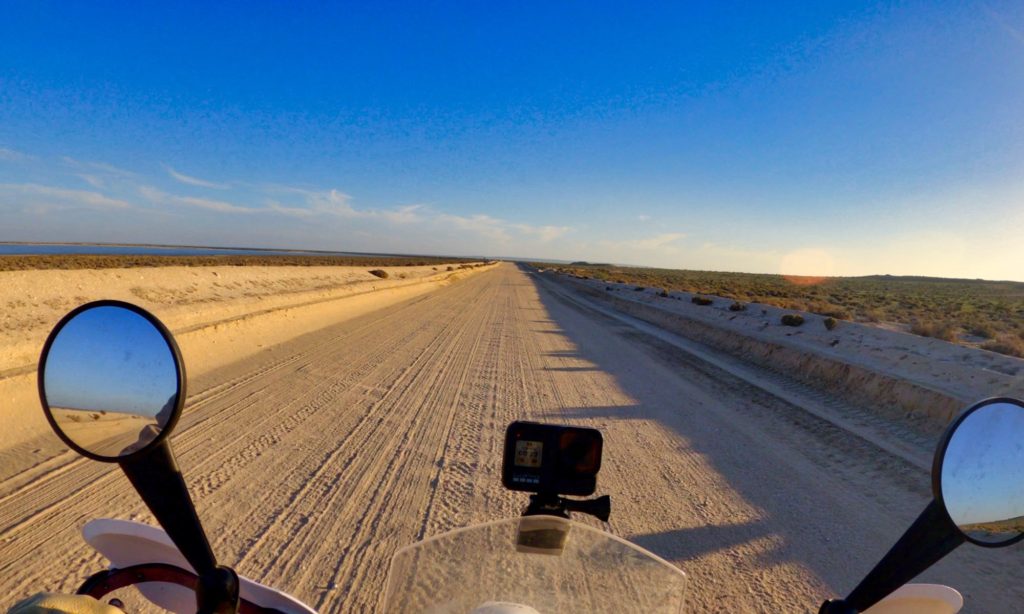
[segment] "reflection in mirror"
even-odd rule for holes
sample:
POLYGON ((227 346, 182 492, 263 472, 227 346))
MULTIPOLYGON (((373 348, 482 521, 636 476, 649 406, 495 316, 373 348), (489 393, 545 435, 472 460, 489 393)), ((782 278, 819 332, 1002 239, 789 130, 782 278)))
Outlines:
POLYGON ((983 406, 969 414, 958 426, 952 435, 943 457, 940 482, 943 501, 952 520, 968 537, 977 541, 994 544, 1013 539, 1024 531, 1024 407, 1013 403, 1000 401, 983 406))
POLYGON ((178 402, 179 380, 174 354, 166 340, 156 326, 140 314, 124 307, 104 305, 84 310, 66 322, 53 339, 45 359, 42 392, 54 422, 67 438, 86 451, 108 458, 122 457, 139 450, 155 440, 170 421, 178 402))

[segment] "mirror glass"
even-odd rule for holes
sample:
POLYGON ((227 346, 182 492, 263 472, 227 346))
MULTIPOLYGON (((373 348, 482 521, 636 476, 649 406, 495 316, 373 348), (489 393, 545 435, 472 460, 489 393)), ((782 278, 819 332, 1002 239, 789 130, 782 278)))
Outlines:
POLYGON ((177 407, 180 390, 174 353, 159 329, 145 317, 126 307, 102 305, 82 311, 69 320, 55 333, 43 366, 42 395, 53 422, 66 438, 84 450, 99 456, 114 459, 136 452, 155 440, 168 425, 177 407))
POLYGON ((1024 406, 1010 402, 997 402, 982 406, 971 413, 962 421, 951 436, 942 461, 940 483, 943 502, 952 520, 969 537, 977 541, 995 544, 1013 539, 1024 531, 1024 406))

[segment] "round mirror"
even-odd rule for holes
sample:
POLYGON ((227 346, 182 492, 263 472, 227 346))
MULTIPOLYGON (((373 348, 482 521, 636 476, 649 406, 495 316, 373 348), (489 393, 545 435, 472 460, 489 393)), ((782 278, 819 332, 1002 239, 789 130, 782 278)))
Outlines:
POLYGON ((39 387, 42 404, 51 425, 60 437, 76 451, 98 460, 115 461, 156 444, 167 436, 177 419, 184 401, 184 376, 178 349, 167 329, 151 314, 131 304, 114 301, 100 301, 77 308, 60 321, 48 338, 39 363, 39 387))
POLYGON ((950 518, 969 541, 986 546, 1003 546, 1024 538, 1024 404, 1015 399, 992 399, 978 404, 968 410, 949 428, 937 452, 935 478, 936 498, 945 508, 950 518))

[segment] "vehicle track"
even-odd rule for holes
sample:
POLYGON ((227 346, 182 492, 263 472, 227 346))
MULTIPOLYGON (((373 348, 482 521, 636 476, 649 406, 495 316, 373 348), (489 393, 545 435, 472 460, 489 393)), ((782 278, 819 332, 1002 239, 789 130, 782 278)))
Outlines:
MULTIPOLYGON (((743 377, 594 309, 509 264, 443 289, 304 336, 189 382, 191 394, 173 444, 218 557, 248 576, 282 588, 326 612, 367 612, 379 607, 391 555, 397 548, 449 529, 518 514, 526 499, 500 487, 501 448, 505 425, 516 418, 564 421, 601 428, 607 441, 599 491, 613 495, 612 530, 679 564, 690 576, 689 603, 694 611, 813 611, 824 597, 849 590, 910 522, 927 500, 927 475, 916 465, 866 436, 843 428, 851 419, 845 407, 787 384, 778 374, 743 377)), ((119 471, 57 451, 37 464, 31 481, 16 476, 0 482, 0 561, 5 605, 38 590, 70 590, 104 563, 77 535, 86 520, 104 516, 152 520, 119 471)), ((964 547, 925 577, 962 589, 973 612, 1002 611, 1000 604, 1024 602, 1020 553, 971 551, 964 547)))

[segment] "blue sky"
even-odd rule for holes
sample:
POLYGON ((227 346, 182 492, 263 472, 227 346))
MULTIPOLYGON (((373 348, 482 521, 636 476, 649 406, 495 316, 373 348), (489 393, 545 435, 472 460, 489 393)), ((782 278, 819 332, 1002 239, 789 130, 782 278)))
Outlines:
POLYGON ((1024 20, 1024 5, 1015 2, 799 3, 409 3, 324 4, 254 3, 68 3, 6 2, 0 24, 0 240, 145 242, 583 259, 682 268, 816 274, 923 274, 1024 280, 1024 20))
POLYGON ((143 317, 122 308, 105 306, 81 313, 63 328, 51 347, 47 362, 45 386, 48 405, 53 407, 129 413, 154 417, 178 392, 177 372, 171 351, 161 334, 143 317))

